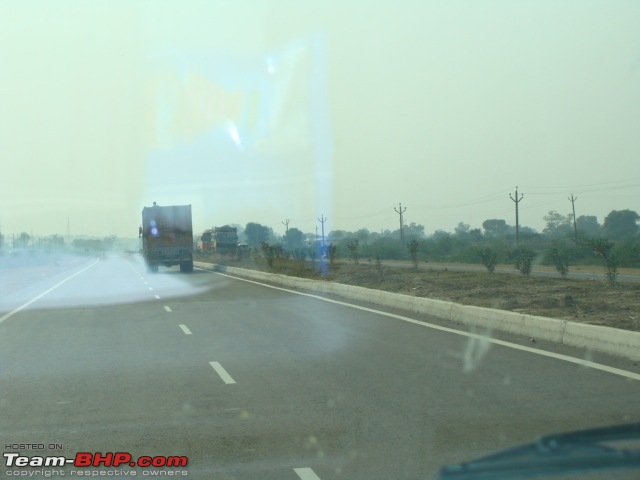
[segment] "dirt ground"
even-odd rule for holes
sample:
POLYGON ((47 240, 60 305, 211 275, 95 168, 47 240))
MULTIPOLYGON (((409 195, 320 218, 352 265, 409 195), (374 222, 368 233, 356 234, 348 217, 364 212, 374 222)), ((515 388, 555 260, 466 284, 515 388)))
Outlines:
POLYGON ((345 263, 336 264, 321 274, 317 262, 313 268, 311 264, 282 259, 274 259, 273 266, 268 267, 265 259, 256 261, 228 262, 230 266, 253 268, 276 273, 312 278, 418 296, 444 300, 464 304, 512 311, 596 325, 604 325, 622 329, 640 331, 640 282, 619 282, 611 286, 603 275, 603 280, 566 279, 518 275, 503 273, 445 271, 436 268, 416 271, 400 267, 382 266, 381 270, 367 262, 357 265, 345 263))

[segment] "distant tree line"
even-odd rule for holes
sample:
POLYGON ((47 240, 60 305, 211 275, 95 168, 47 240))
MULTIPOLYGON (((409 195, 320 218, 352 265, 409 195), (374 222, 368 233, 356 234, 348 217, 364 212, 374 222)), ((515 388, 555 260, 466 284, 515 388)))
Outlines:
MULTIPOLYGON (((34 238, 26 232, 22 232, 18 235, 12 235, 12 239, 10 243, 11 247, 15 250, 22 249, 31 249, 33 248, 50 250, 54 249, 58 250, 64 248, 65 244, 64 237, 56 234, 43 237, 34 238)), ((5 245, 6 238, 4 234, 0 234, 0 249, 2 249, 5 245)))
POLYGON ((330 248, 332 257, 348 259, 356 263, 361 259, 387 259, 410 260, 415 264, 420 261, 476 263, 481 264, 514 263, 524 273, 535 263, 554 265, 562 271, 562 265, 578 264, 597 264, 603 261, 602 251, 606 251, 612 262, 621 267, 640 267, 640 214, 631 210, 613 210, 605 217, 603 225, 599 224, 595 216, 578 216, 574 224, 572 214, 564 215, 551 210, 544 218, 546 225, 541 233, 524 225, 519 227, 520 250, 515 249, 515 226, 510 225, 503 219, 487 219, 482 224, 482 228, 472 228, 464 222, 459 222, 452 233, 440 229, 429 235, 425 235, 425 226, 413 223, 404 226, 404 245, 400 240, 400 229, 373 232, 364 227, 356 231, 334 230, 328 233, 323 246, 320 238, 313 233, 305 233, 296 228, 288 228, 284 236, 275 235, 272 228, 253 222, 238 230, 240 238, 256 251, 272 248, 269 255, 299 258, 328 257, 330 248), (609 245, 603 250, 602 245, 609 245))
POLYGON ((72 244, 74 249, 86 252, 102 252, 106 250, 110 250, 113 246, 117 237, 111 236, 100 239, 82 239, 78 238, 73 240, 72 244))

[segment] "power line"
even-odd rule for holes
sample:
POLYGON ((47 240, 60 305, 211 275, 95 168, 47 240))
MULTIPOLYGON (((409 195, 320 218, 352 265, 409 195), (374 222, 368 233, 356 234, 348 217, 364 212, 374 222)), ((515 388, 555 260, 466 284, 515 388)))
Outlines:
MULTIPOLYGON (((523 210, 528 211, 534 209, 532 208, 548 205, 555 205, 558 203, 556 199, 552 200, 549 200, 537 203, 531 204, 527 204, 526 206, 522 207, 523 210)), ((528 195, 530 195, 529 192, 528 195)))
MULTIPOLYGON (((570 189, 575 192, 584 193, 600 192, 615 191, 619 191, 624 189, 635 188, 640 187, 640 183, 633 184, 613 186, 610 186, 601 188, 585 189, 570 189)), ((528 195, 547 196, 554 195, 558 195, 566 192, 566 189, 558 189, 557 191, 549 192, 528 192, 528 195)))
POLYGON ((399 209, 394 208, 395 212, 399 214, 400 230, 400 237, 402 245, 404 245, 405 241, 404 242, 403 221, 403 214, 406 210, 406 206, 403 210, 401 203, 399 203, 399 209))
POLYGON ((450 208, 454 208, 464 206, 475 205, 483 203, 487 203, 493 201, 501 200, 504 197, 502 196, 510 190, 505 188, 505 190, 466 201, 461 203, 451 204, 424 206, 419 205, 415 207, 418 210, 433 210, 450 208))
POLYGON ((575 240, 576 245, 578 245, 577 226, 576 222, 575 205, 575 200, 576 202, 577 198, 576 196, 575 199, 573 194, 572 193, 568 200, 570 201, 572 205, 573 219, 574 228, 575 240))
MULTIPOLYGON (((574 193, 595 193, 588 198, 638 198, 640 195, 634 194, 628 194, 606 195, 606 192, 619 192, 624 189, 628 189, 640 187, 640 177, 633 177, 629 179, 578 185, 564 187, 560 186, 536 186, 522 187, 529 189, 543 189, 547 191, 537 192, 527 191, 528 196, 547 197, 544 201, 523 205, 524 210, 529 211, 537 207, 556 204, 557 200, 549 199, 551 197, 566 193, 560 189, 572 188, 574 193), (555 189, 559 191, 549 191, 555 189)), ((412 207, 417 211, 435 211, 453 208, 481 205, 486 203, 502 201, 504 194, 509 191, 506 189, 501 191, 473 198, 460 203, 434 205, 419 205, 412 207)), ((339 221, 365 219, 386 215, 386 210, 379 210, 367 214, 351 216, 344 216, 334 217, 334 220, 339 221)), ((297 219, 297 223, 308 223, 309 219, 297 219)), ((394 210, 399 214, 398 210, 394 210)))
POLYGON ((378 211, 370 214, 354 216, 346 217, 334 217, 335 220, 350 220, 366 218, 370 218, 376 216, 381 215, 387 212, 387 210, 380 210, 378 211))
POLYGON ((634 181, 640 181, 640 177, 633 177, 628 179, 605 182, 601 182, 597 183, 580 185, 560 186, 528 186, 526 185, 522 187, 528 189, 537 188, 546 189, 544 188, 553 189, 573 189, 587 187, 605 185, 609 185, 618 183, 622 183, 634 181))
POLYGON ((515 194, 515 198, 510 195, 512 194, 509 194, 510 199, 515 203, 516 221, 516 248, 518 251, 519 247, 519 220, 518 205, 521 200, 522 200, 523 196, 521 193, 519 199, 518 196, 518 187, 516 186, 515 194))
POLYGON ((321 219, 319 219, 317 220, 321 223, 322 229, 322 246, 324 249, 325 245, 325 237, 324 224, 327 220, 328 219, 323 216, 325 215, 321 215, 321 219))

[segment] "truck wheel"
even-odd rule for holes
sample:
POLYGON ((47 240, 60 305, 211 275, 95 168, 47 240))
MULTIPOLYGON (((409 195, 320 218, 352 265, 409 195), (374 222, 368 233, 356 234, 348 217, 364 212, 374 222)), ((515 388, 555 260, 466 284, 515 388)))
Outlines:
POLYGON ((183 272, 192 272, 193 270, 193 261, 191 260, 187 261, 184 261, 180 262, 180 270, 183 272))

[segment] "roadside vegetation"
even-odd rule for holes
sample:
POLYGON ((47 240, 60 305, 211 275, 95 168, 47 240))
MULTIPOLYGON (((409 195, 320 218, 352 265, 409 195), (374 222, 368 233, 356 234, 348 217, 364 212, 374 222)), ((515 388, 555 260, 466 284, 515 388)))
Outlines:
POLYGON ((600 225, 595 216, 578 216, 574 225, 572 216, 550 211, 544 218, 546 225, 541 233, 520 224, 517 239, 515 226, 510 225, 503 219, 486 219, 480 228, 473 228, 460 221, 452 232, 437 230, 429 236, 425 232, 425 226, 412 223, 404 226, 402 237, 399 229, 374 232, 364 228, 355 231, 333 230, 324 237, 315 233, 305 233, 296 228, 288 228, 284 236, 277 236, 272 228, 253 222, 247 224, 245 228, 236 224, 241 243, 246 243, 254 256, 275 248, 269 255, 277 257, 327 259, 333 264, 338 260, 346 260, 354 264, 369 262, 378 257, 382 260, 409 260, 415 268, 426 262, 459 263, 483 265, 488 272, 493 272, 498 263, 507 263, 528 277, 540 265, 555 267, 560 277, 569 277, 573 265, 593 265, 602 267, 603 275, 612 283, 616 282, 618 268, 640 268, 640 232, 638 224, 640 217, 637 212, 629 210, 611 211, 600 225))
POLYGON ((250 247, 244 255, 221 257, 214 254, 198 252, 196 260, 267 271, 274 273, 331 281, 479 306, 640 331, 640 282, 619 282, 620 273, 640 275, 640 234, 638 228, 640 217, 635 211, 612 211, 601 226, 593 216, 578 217, 575 229, 570 218, 552 211, 544 218, 547 224, 542 233, 520 225, 517 243, 514 228, 501 219, 489 219, 482 223, 483 229, 471 229, 469 225, 460 222, 453 233, 438 231, 426 236, 424 226, 413 223, 404 227, 404 245, 399 230, 377 232, 361 229, 354 232, 333 230, 324 239, 289 228, 286 237, 278 238, 270 228, 253 223, 241 234, 250 247), (486 272, 460 272, 437 267, 438 263, 446 265, 461 264, 484 266, 486 272), (570 273, 585 271, 602 272, 602 280, 579 280, 570 273), (531 275, 541 269, 558 272, 556 279, 531 275), (495 268, 509 266, 523 275, 497 274, 495 268), (406 261, 406 267, 390 266, 389 260, 406 261))
MULTIPOLYGON (((379 256, 357 264, 346 260, 330 264, 328 260, 302 261, 284 257, 268 257, 258 252, 244 258, 222 257, 215 255, 199 256, 198 260, 236 267, 266 271, 272 273, 312 279, 317 279, 384 290, 392 292, 438 299, 464 304, 519 312, 586 323, 640 331, 640 282, 618 282, 613 285, 606 280, 584 280, 561 277, 539 277, 501 273, 449 271, 438 265, 426 265, 418 270, 413 269, 409 261, 405 267, 385 265, 379 256)), ((578 271, 595 270, 594 266, 578 267, 578 271)), ((636 270, 631 273, 640 275, 640 271, 636 270)))

